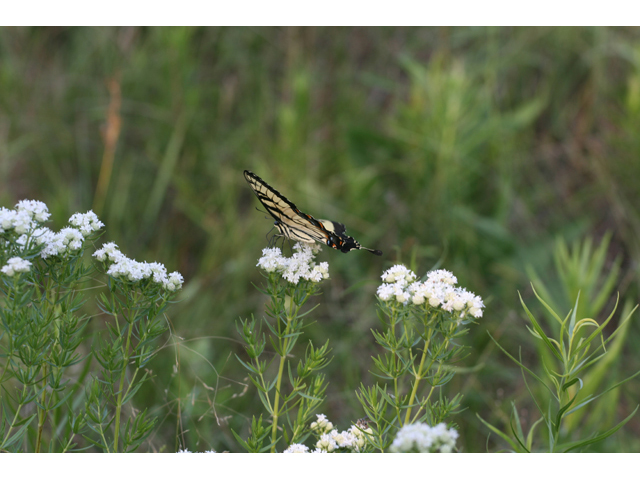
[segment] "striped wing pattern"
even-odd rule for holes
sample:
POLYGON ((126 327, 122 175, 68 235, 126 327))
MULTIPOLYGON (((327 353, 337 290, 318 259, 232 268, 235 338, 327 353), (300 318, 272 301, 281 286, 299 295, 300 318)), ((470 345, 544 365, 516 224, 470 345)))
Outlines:
POLYGON ((282 235, 293 240, 301 241, 309 243, 317 242, 326 244, 329 234, 324 229, 321 223, 313 217, 303 213, 291 202, 283 195, 263 181, 261 178, 249 171, 245 171, 244 174, 247 181, 260 201, 266 209, 269 214, 274 218, 276 226, 282 235))
POLYGON ((244 176, 261 203, 275 220, 275 225, 280 234, 295 241, 300 241, 309 243, 318 242, 339 250, 345 253, 354 249, 363 249, 380 256, 382 252, 363 247, 354 239, 346 234, 346 230, 343 224, 326 220, 318 220, 311 216, 300 211, 291 201, 252 172, 245 170, 244 176))

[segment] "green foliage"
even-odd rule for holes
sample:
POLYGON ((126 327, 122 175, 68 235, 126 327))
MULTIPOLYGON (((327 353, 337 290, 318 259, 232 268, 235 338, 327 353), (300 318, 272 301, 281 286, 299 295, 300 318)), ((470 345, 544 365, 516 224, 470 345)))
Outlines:
POLYGON ((522 363, 522 359, 513 357, 496 342, 499 348, 513 361, 520 366, 528 390, 541 417, 533 423, 525 438, 515 403, 513 404, 512 415, 510 423, 511 435, 501 431, 479 416, 483 424, 509 444, 512 451, 519 452, 546 451, 551 452, 562 452, 579 451, 612 435, 632 418, 640 406, 636 406, 632 413, 616 425, 603 432, 595 431, 586 433, 575 421, 570 424, 567 420, 576 412, 582 411, 594 401, 640 374, 640 370, 621 381, 611 385, 599 394, 588 393, 578 400, 578 394, 587 386, 593 391, 586 373, 604 360, 609 353, 606 347, 630 318, 633 311, 628 314, 617 329, 605 340, 603 330, 613 317, 617 304, 607 319, 601 324, 590 318, 579 319, 576 314, 579 306, 579 294, 574 307, 563 320, 534 290, 535 295, 559 326, 559 336, 554 338, 547 335, 541 325, 521 299, 522 304, 531 325, 527 327, 530 333, 551 352, 556 361, 549 364, 543 363, 544 375, 540 376, 522 363), (544 395, 535 395, 527 383, 526 373, 543 386, 544 395))
POLYGON ((107 339, 101 339, 93 350, 93 356, 100 366, 100 376, 94 374, 94 380, 88 402, 90 408, 95 414, 90 415, 88 423, 92 431, 100 434, 90 442, 107 452, 135 451, 150 434, 157 418, 147 418, 147 410, 127 420, 124 432, 120 430, 122 409, 151 377, 147 365, 158 352, 158 340, 167 330, 166 321, 163 315, 169 305, 167 297, 160 292, 162 287, 149 283, 140 288, 135 281, 109 278, 109 294, 101 294, 98 303, 100 310, 114 320, 107 325, 107 339), (104 433, 113 422, 114 428, 113 434, 104 433), (107 407, 115 404, 115 410, 107 407), (112 441, 107 441, 107 437, 113 437, 112 441))
MULTIPOLYGON (((471 329, 465 339, 471 364, 486 364, 472 375, 456 375, 447 387, 464 395, 464 411, 457 416, 463 451, 485 450, 485 432, 477 427, 476 411, 496 425, 528 391, 506 357, 497 354, 486 329, 512 353, 523 344, 523 358, 532 357, 515 322, 520 310, 515 290, 524 291, 530 277, 543 297, 561 313, 572 307, 577 293, 565 296, 560 283, 550 283, 557 238, 572 242, 591 236, 594 251, 605 231, 612 231, 605 267, 619 256, 621 265, 612 290, 621 292, 621 305, 637 303, 640 224, 640 136, 640 31, 635 28, 515 28, 511 27, 361 28, 149 28, 0 28, 0 203, 11 206, 24 197, 45 200, 57 222, 91 205, 109 227, 108 237, 139 259, 163 258, 190 280, 173 309, 176 355, 158 355, 148 367, 166 373, 141 386, 135 405, 162 418, 148 448, 173 451, 178 443, 228 449, 238 446, 231 430, 240 431, 264 410, 245 390, 244 369, 233 357, 243 351, 228 341, 236 336, 233 318, 262 317, 263 296, 249 284, 261 280, 253 268, 270 224, 255 209, 255 202, 240 173, 247 168, 266 178, 310 214, 343 222, 358 241, 386 252, 382 258, 328 251, 320 254, 332 264, 332 279, 306 333, 316 346, 330 339, 334 361, 326 367, 328 414, 338 425, 348 425, 360 403, 351 395, 361 384, 373 385, 370 357, 379 353, 370 332, 378 323, 372 298, 378 272, 403 261, 417 272, 443 263, 491 305, 479 329, 471 329), (526 266, 532 264, 552 296, 547 296, 526 266)), ((635 352, 640 344, 637 328, 627 328, 616 371, 626 376, 640 368, 635 352)), ((614 391, 604 419, 613 416, 640 395, 636 382, 614 391)), ((607 451, 638 451, 638 436, 622 431, 597 447, 607 451)), ((596 299, 583 289, 579 309, 596 299)), ((638 430, 638 419, 633 418, 627 431, 638 430)), ((84 335, 96 334, 90 321, 84 335)), ((82 307, 79 316, 96 313, 82 307)))
POLYGON ((268 439, 262 426, 262 415, 257 422, 254 415, 250 437, 245 441, 233 431, 234 435, 248 452, 276 451, 279 444, 289 445, 302 442, 309 435, 309 425, 315 411, 324 400, 327 386, 324 374, 316 373, 325 368, 329 362, 329 341, 316 348, 310 340, 304 354, 296 367, 294 348, 308 321, 307 316, 314 308, 302 313, 301 309, 312 296, 320 294, 317 282, 304 279, 295 282, 285 279, 281 271, 271 271, 265 275, 267 286, 259 290, 270 298, 266 310, 271 322, 265 319, 258 324, 254 319, 240 321, 237 326, 238 333, 242 336, 249 362, 238 359, 248 372, 250 379, 271 422, 271 438, 268 447, 262 445, 268 439), (265 352, 267 335, 272 352, 265 352), (266 361, 265 356, 273 357, 266 361), (275 371, 271 366, 278 366, 275 371))
POLYGON ((361 386, 357 395, 369 419, 373 431, 371 444, 381 452, 387 451, 398 429, 405 425, 424 423, 433 426, 445 422, 452 414, 459 413, 462 395, 456 394, 451 400, 443 394, 442 387, 451 381, 456 372, 453 364, 461 359, 464 346, 458 342, 468 331, 467 325, 473 322, 473 316, 482 316, 482 301, 465 290, 453 287, 457 280, 451 273, 442 270, 429 273, 429 279, 424 283, 413 281, 416 275, 402 266, 394 266, 382 275, 385 283, 380 289, 379 316, 385 330, 372 332, 376 341, 385 351, 383 355, 372 358, 380 382, 372 387, 361 386), (391 297, 384 289, 393 290, 391 297), (445 308, 445 300, 449 306, 445 308))
MULTIPOLYGON (((554 290, 563 292, 562 298, 554 298, 539 277, 532 266, 528 266, 527 270, 533 282, 548 301, 551 308, 555 310, 571 308, 574 299, 582 292, 583 300, 576 315, 581 318, 588 317, 598 318, 612 294, 619 276, 621 259, 618 255, 610 265, 606 265, 608 249, 612 235, 608 233, 602 239, 599 246, 594 250, 592 237, 588 237, 582 242, 575 242, 570 248, 564 239, 558 237, 553 252, 554 260, 560 288, 554 290)), ((551 319, 550 313, 546 316, 551 319)))
POLYGON ((104 268, 96 268, 94 259, 87 261, 83 256, 98 237, 97 231, 102 225, 91 212, 80 217, 95 217, 95 226, 89 227, 71 216, 70 226, 55 234, 42 226, 48 215, 44 204, 34 206, 43 209, 39 214, 33 207, 19 204, 16 210, 0 209, 0 262, 3 266, 0 277, 0 452, 65 452, 95 447, 104 452, 128 452, 137 450, 152 432, 157 420, 146 411, 123 414, 122 410, 150 377, 148 364, 158 351, 158 340, 166 330, 165 312, 173 291, 181 286, 180 274, 175 273, 167 277, 164 266, 157 264, 142 264, 124 257, 113 244, 108 255, 103 254, 104 268), (102 274, 107 280, 108 293, 99 293, 95 313, 100 311, 107 317, 105 338, 95 341, 85 333, 92 317, 82 312, 91 310, 87 291, 106 285, 98 279, 102 274), (109 265, 121 268, 112 271, 109 265))

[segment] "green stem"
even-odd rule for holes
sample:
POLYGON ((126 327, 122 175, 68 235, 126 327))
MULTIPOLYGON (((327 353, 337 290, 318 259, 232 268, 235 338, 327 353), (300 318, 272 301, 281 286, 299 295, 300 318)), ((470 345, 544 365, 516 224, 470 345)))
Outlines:
POLYGON ((124 362, 120 382, 119 391, 116 404, 115 429, 113 451, 118 452, 118 445, 122 404, 123 392, 127 366, 129 361, 129 353, 130 343, 133 326, 133 318, 129 325, 125 349, 124 362))
POLYGON ((284 339, 282 345, 282 354, 280 358, 274 402, 272 430, 272 444, 271 453, 275 453, 277 436, 277 425, 279 417, 279 409, 281 385, 282 381, 284 366, 286 359, 286 353, 291 342, 295 341, 295 337, 287 337, 290 333, 292 320, 297 316, 300 308, 305 302, 309 295, 307 293, 303 300, 296 307, 294 312, 294 296, 290 295, 291 302, 287 318, 287 324, 283 335, 284 339))
POLYGON ((44 426, 47 416, 47 410, 45 406, 46 398, 47 369, 45 364, 43 368, 43 389, 41 401, 42 406, 38 408, 38 430, 35 447, 35 453, 40 453, 41 448, 42 434, 44 426))
MULTIPOLYGON (((279 408, 281 385, 285 361, 286 359, 286 351, 288 347, 289 338, 285 338, 282 345, 282 351, 283 355, 281 355, 279 365, 274 401, 272 425, 272 444, 271 453, 275 453, 277 434, 277 426, 279 415, 279 408)), ((291 319, 288 315, 287 321, 287 325, 285 329, 284 336, 286 337, 289 333, 291 323, 291 319)))
POLYGON ((409 399, 408 405, 407 412, 405 416, 405 424, 409 423, 411 416, 412 405, 415 399, 417 392, 420 380, 422 379, 424 363, 426 359, 429 344, 428 340, 423 350, 423 353, 419 367, 415 377, 414 385, 409 399))
POLYGON ((394 389, 396 414, 399 421, 401 428, 403 426, 401 418, 399 401, 398 390, 398 377, 394 378, 394 389))
MULTIPOLYGON (((398 377, 394 377, 394 392, 396 415, 400 423, 400 427, 402 424, 400 409, 400 403, 398 377)), ((396 325, 399 323, 397 317, 397 310, 394 304, 391 310, 389 329, 393 336, 396 342, 396 325)), ((402 336, 400 342, 406 339, 406 344, 409 345, 408 330, 405 317, 402 321, 403 329, 402 336)), ((393 353, 395 357, 402 357, 401 353, 394 351, 393 353)), ((409 348, 409 358, 411 355, 410 346, 409 348)), ((397 358, 393 361, 398 362, 397 358)), ((396 368, 397 364, 393 366, 396 368)))
MULTIPOLYGON (((421 403, 415 415, 411 421, 415 422, 423 408, 425 408, 426 404, 428 403, 431 396, 435 389, 435 386, 431 386, 431 387, 427 396, 421 403)), ((438 374, 440 370, 440 366, 439 366, 437 372, 436 370, 436 375, 438 374)))
MULTIPOLYGON (((422 402, 421 400, 420 406, 417 411, 415 416, 413 417, 412 422, 415 422, 423 408, 425 408, 428 402, 436 387, 432 385, 426 398, 422 402)), ((442 345, 443 345, 438 351, 438 356, 444 347, 445 350, 448 346, 449 341, 447 337, 442 345)), ((434 375, 434 378, 438 378, 440 372, 443 364, 439 364, 437 369, 434 375)), ((434 360, 432 359, 428 367, 425 372, 430 370, 433 366, 434 360)))
POLYGON ((71 435, 67 443, 63 448, 61 453, 65 453, 71 448, 74 435, 71 435))
POLYGON ((276 391, 274 401, 273 419, 272 428, 272 444, 271 452, 275 453, 277 434, 277 426, 279 415, 279 410, 280 392, 282 377, 283 369, 285 361, 285 357, 283 355, 280 359, 278 375, 277 380, 276 391))
MULTIPOLYGON (((16 412, 7 432, 0 446, 4 446, 4 445, 8 439, 17 420, 21 409, 23 405, 22 403, 19 403, 17 407, 16 412)), ((27 385, 25 384, 24 383, 21 398, 24 398, 27 389, 27 385)))
MULTIPOLYGON (((100 435, 102 439, 104 445, 107 451, 107 453, 111 453, 109 450, 107 441, 106 440, 102 424, 102 422, 101 421, 98 425, 100 431, 100 435)), ((103 418, 100 408, 101 406, 98 402, 98 418, 103 418)))

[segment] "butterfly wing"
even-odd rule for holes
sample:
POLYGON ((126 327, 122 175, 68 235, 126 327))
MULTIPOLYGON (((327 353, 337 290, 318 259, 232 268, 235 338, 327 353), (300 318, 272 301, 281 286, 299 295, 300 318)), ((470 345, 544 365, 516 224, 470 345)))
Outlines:
POLYGON ((369 249, 360 245, 353 237, 347 235, 345 225, 328 220, 318 220, 311 216, 300 211, 291 201, 252 172, 245 170, 243 175, 260 201, 270 215, 274 218, 276 227, 282 235, 293 240, 311 243, 316 242, 327 245, 344 253, 357 249, 366 250, 377 255, 382 255, 382 251, 369 249))
POLYGON ((281 234, 293 240, 310 243, 317 242, 327 244, 328 234, 324 229, 321 223, 313 217, 302 212, 290 201, 283 195, 264 181, 258 176, 249 171, 245 170, 244 173, 245 178, 260 201, 270 215, 274 218, 276 226, 281 234))

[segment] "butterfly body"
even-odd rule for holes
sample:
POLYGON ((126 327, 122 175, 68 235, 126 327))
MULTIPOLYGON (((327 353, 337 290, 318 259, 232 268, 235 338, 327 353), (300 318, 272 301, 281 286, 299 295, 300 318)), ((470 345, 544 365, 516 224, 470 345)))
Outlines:
POLYGON ((377 255, 382 255, 382 251, 364 248, 352 237, 346 234, 346 229, 343 224, 327 220, 317 219, 300 211, 291 201, 252 172, 245 170, 243 174, 253 191, 267 211, 275 220, 274 224, 281 236, 297 241, 311 243, 316 242, 321 243, 346 253, 355 249, 367 250, 377 255))

